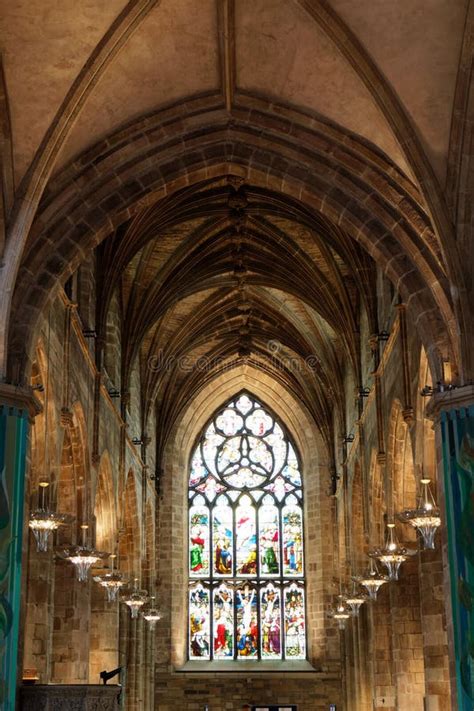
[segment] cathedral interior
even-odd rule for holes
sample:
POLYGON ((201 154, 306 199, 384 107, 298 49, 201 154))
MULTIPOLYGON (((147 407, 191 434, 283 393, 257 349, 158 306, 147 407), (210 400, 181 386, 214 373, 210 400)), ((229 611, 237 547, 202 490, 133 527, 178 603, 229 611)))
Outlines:
POLYGON ((469 0, 35 0, 2 0, 0 12, 0 707, 4 711, 175 711, 474 711, 474 378, 473 91, 474 3, 469 0))

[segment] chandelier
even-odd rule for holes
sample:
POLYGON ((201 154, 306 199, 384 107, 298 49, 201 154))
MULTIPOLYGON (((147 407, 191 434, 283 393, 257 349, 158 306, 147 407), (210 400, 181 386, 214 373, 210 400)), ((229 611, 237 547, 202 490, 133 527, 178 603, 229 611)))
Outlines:
POLYGON ((58 553, 61 557, 70 562, 76 567, 76 574, 78 582, 86 582, 90 568, 100 560, 108 557, 108 553, 95 550, 87 545, 86 534, 89 526, 86 524, 81 525, 82 535, 82 545, 61 546, 58 553))
POLYGON ((151 596, 150 601, 151 607, 147 608, 143 613, 143 617, 149 624, 150 630, 154 631, 155 628, 158 621, 162 618, 162 614, 158 608, 154 605, 155 596, 151 596))
POLYGON ((339 629, 344 630, 347 620, 351 618, 351 613, 349 609, 346 604, 344 596, 341 593, 338 597, 338 601, 334 609, 330 610, 328 614, 329 617, 337 621, 339 629))
POLYGON ((40 492, 40 496, 39 507, 30 513, 29 523, 29 527, 32 531, 35 538, 37 551, 45 553, 48 549, 48 544, 51 533, 58 529, 60 525, 65 525, 70 523, 74 520, 73 517, 67 514, 63 514, 50 510, 46 502, 45 492, 50 483, 43 481, 39 482, 40 492))
POLYGON ((387 533, 383 547, 377 547, 369 552, 369 556, 377 559, 387 568, 389 581, 394 581, 398 580, 399 571, 401 564, 407 560, 412 555, 416 554, 417 550, 408 548, 399 542, 395 530, 395 524, 392 522, 387 524, 387 533))
POLYGON ((377 597, 377 594, 381 586, 385 584, 389 580, 388 576, 381 574, 380 573, 374 560, 370 558, 369 568, 365 573, 359 576, 353 576, 353 581, 357 583, 366 589, 369 599, 375 601, 377 597))
POLYGON ((138 589, 138 578, 134 578, 134 587, 129 593, 125 594, 123 598, 123 602, 130 608, 131 612, 131 618, 136 619, 140 610, 145 604, 147 601, 147 591, 138 589))
POLYGON ((107 571, 94 576, 93 580, 103 587, 105 588, 108 602, 115 602, 118 598, 118 593, 121 588, 126 585, 127 581, 119 570, 114 570, 114 561, 117 556, 114 554, 109 556, 112 562, 110 571, 107 571))
POLYGON ((421 481, 422 489, 415 509, 408 509, 401 512, 397 516, 400 521, 411 524, 414 528, 420 532, 423 542, 424 549, 435 549, 435 544, 434 540, 437 529, 441 524, 440 513, 429 486, 431 480, 424 477, 421 481))
POLYGON ((346 605, 350 608, 352 616, 356 618, 359 614, 361 606, 367 601, 367 596, 357 592, 356 587, 354 582, 353 586, 352 593, 345 597, 345 601, 346 605))

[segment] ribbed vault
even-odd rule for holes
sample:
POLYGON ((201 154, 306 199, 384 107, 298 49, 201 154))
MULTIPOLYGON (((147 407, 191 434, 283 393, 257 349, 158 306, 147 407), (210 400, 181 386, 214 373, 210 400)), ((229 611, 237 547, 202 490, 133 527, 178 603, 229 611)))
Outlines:
POLYGON ((113 296, 119 294, 122 311, 121 390, 125 409, 132 376, 138 369, 141 385, 142 433, 146 433, 151 412, 160 424, 158 446, 163 448, 178 412, 207 383, 245 362, 276 381, 301 401, 312 415, 330 451, 335 429, 343 432, 347 399, 342 375, 347 365, 351 368, 355 392, 364 387, 361 374, 360 318, 364 312, 370 333, 378 334, 375 284, 378 265, 408 305, 436 373, 444 357, 458 363, 458 335, 454 326, 456 307, 449 288, 450 261, 445 258, 445 246, 435 234, 423 200, 413 183, 378 149, 325 119, 243 94, 229 115, 218 96, 208 95, 152 114, 103 141, 64 169, 48 185, 29 236, 13 299, 10 372, 17 379, 28 371, 37 319, 60 283, 64 283, 93 249, 97 249, 98 304, 96 318, 98 368, 103 368, 108 313, 113 296))
POLYGON ((254 97, 244 97, 229 117, 215 96, 187 102, 187 117, 182 105, 148 117, 127 129, 127 141, 123 132, 98 145, 55 177, 45 194, 29 238, 13 302, 11 369, 27 367, 34 325, 54 286, 76 270, 86 253, 101 243, 102 324, 112 292, 131 262, 139 266, 138 284, 129 283, 130 298, 127 304, 124 369, 125 377, 148 330, 182 299, 212 288, 235 291, 239 269, 245 273, 248 287, 277 290, 298 299, 309 313, 313 311, 336 333, 357 375, 357 324, 354 319, 360 299, 367 310, 371 330, 375 331, 373 300, 374 260, 385 272, 410 307, 436 370, 442 356, 456 362, 459 345, 454 325, 455 308, 448 285, 449 265, 416 188, 380 151, 324 120, 272 105, 254 97), (243 177, 243 187, 229 183, 232 174, 243 177))

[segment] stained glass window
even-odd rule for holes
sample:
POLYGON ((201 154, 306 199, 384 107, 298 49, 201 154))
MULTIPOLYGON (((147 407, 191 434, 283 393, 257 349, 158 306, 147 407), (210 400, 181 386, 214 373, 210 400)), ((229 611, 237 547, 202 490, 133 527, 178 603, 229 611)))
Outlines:
POLYGON ((249 394, 243 392, 225 405, 207 426, 192 455, 189 479, 189 582, 188 615, 189 639, 188 654, 190 660, 306 660, 303 504, 303 488, 298 456, 284 428, 264 406, 249 394))

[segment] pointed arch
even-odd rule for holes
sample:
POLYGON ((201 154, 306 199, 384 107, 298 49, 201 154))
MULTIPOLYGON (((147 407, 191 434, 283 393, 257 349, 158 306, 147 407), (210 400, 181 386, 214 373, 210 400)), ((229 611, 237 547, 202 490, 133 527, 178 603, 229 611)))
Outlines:
MULTIPOLYGON (((77 581, 74 568, 69 562, 59 560, 55 567, 54 596, 54 620, 52 659, 52 679, 53 683, 74 684, 88 683, 89 678, 90 634, 89 614, 90 602, 88 587, 77 581), (75 608, 76 616, 71 618, 70 612, 71 607, 75 608)), ((64 429, 59 475, 56 488, 57 509, 74 516, 76 520, 72 527, 72 532, 67 528, 57 531, 58 541, 75 542, 79 541, 80 525, 84 523, 92 524, 91 517, 89 455, 87 440, 87 430, 82 405, 76 401, 71 408, 73 416, 71 425, 64 429)), ((93 530, 90 534, 92 540, 93 530)))
POLYGON ((114 490, 114 486, 112 468, 110 458, 108 451, 104 451, 101 456, 97 476, 96 488, 94 506, 95 533, 96 545, 100 550, 115 552, 116 534, 117 529, 116 516, 116 500, 114 490))
POLYGON ((351 564, 354 571, 358 571, 362 570, 365 562, 365 535, 366 527, 364 518, 363 484, 360 463, 356 460, 350 488, 350 507, 349 516, 351 532, 350 539, 351 548, 350 557, 351 564))
POLYGON ((122 511, 122 520, 121 533, 119 541, 119 559, 121 568, 129 577, 139 576, 140 570, 140 549, 141 549, 138 499, 134 472, 132 468, 128 472, 125 485, 123 492, 122 511))
MULTIPOLYGON (((118 666, 118 647, 119 643, 118 630, 118 606, 108 603, 104 589, 95 583, 91 588, 90 611, 90 636, 89 679, 90 683, 99 683, 100 673, 103 669, 112 669, 118 666)), ((116 553, 116 509, 112 468, 109 454, 107 450, 102 453, 98 469, 94 505, 95 539, 96 546, 99 550, 116 553)))
POLYGON ((392 405, 389 421, 387 444, 387 506, 389 515, 392 515, 403 507, 414 507, 416 503, 416 482, 412 442, 409 428, 403 417, 401 403, 396 399, 392 405))
POLYGON ((157 641, 157 658, 161 664, 181 667, 187 660, 187 624, 182 612, 187 606, 186 594, 187 546, 187 525, 186 516, 188 496, 188 464, 198 436, 213 413, 233 396, 245 388, 266 404, 285 425, 300 454, 302 469, 305 473, 305 497, 306 535, 311 544, 306 551, 306 566, 312 573, 307 582, 308 658, 314 666, 320 666, 328 655, 338 654, 332 635, 328 633, 330 622, 324 612, 325 606, 330 603, 334 561, 334 551, 323 544, 328 531, 333 531, 332 518, 332 501, 327 495, 330 472, 329 455, 315 423, 307 409, 281 382, 249 364, 242 364, 204 380, 187 405, 178 412, 164 444, 161 461, 160 495, 157 516, 157 568, 160 581, 160 600, 168 612, 157 641))

